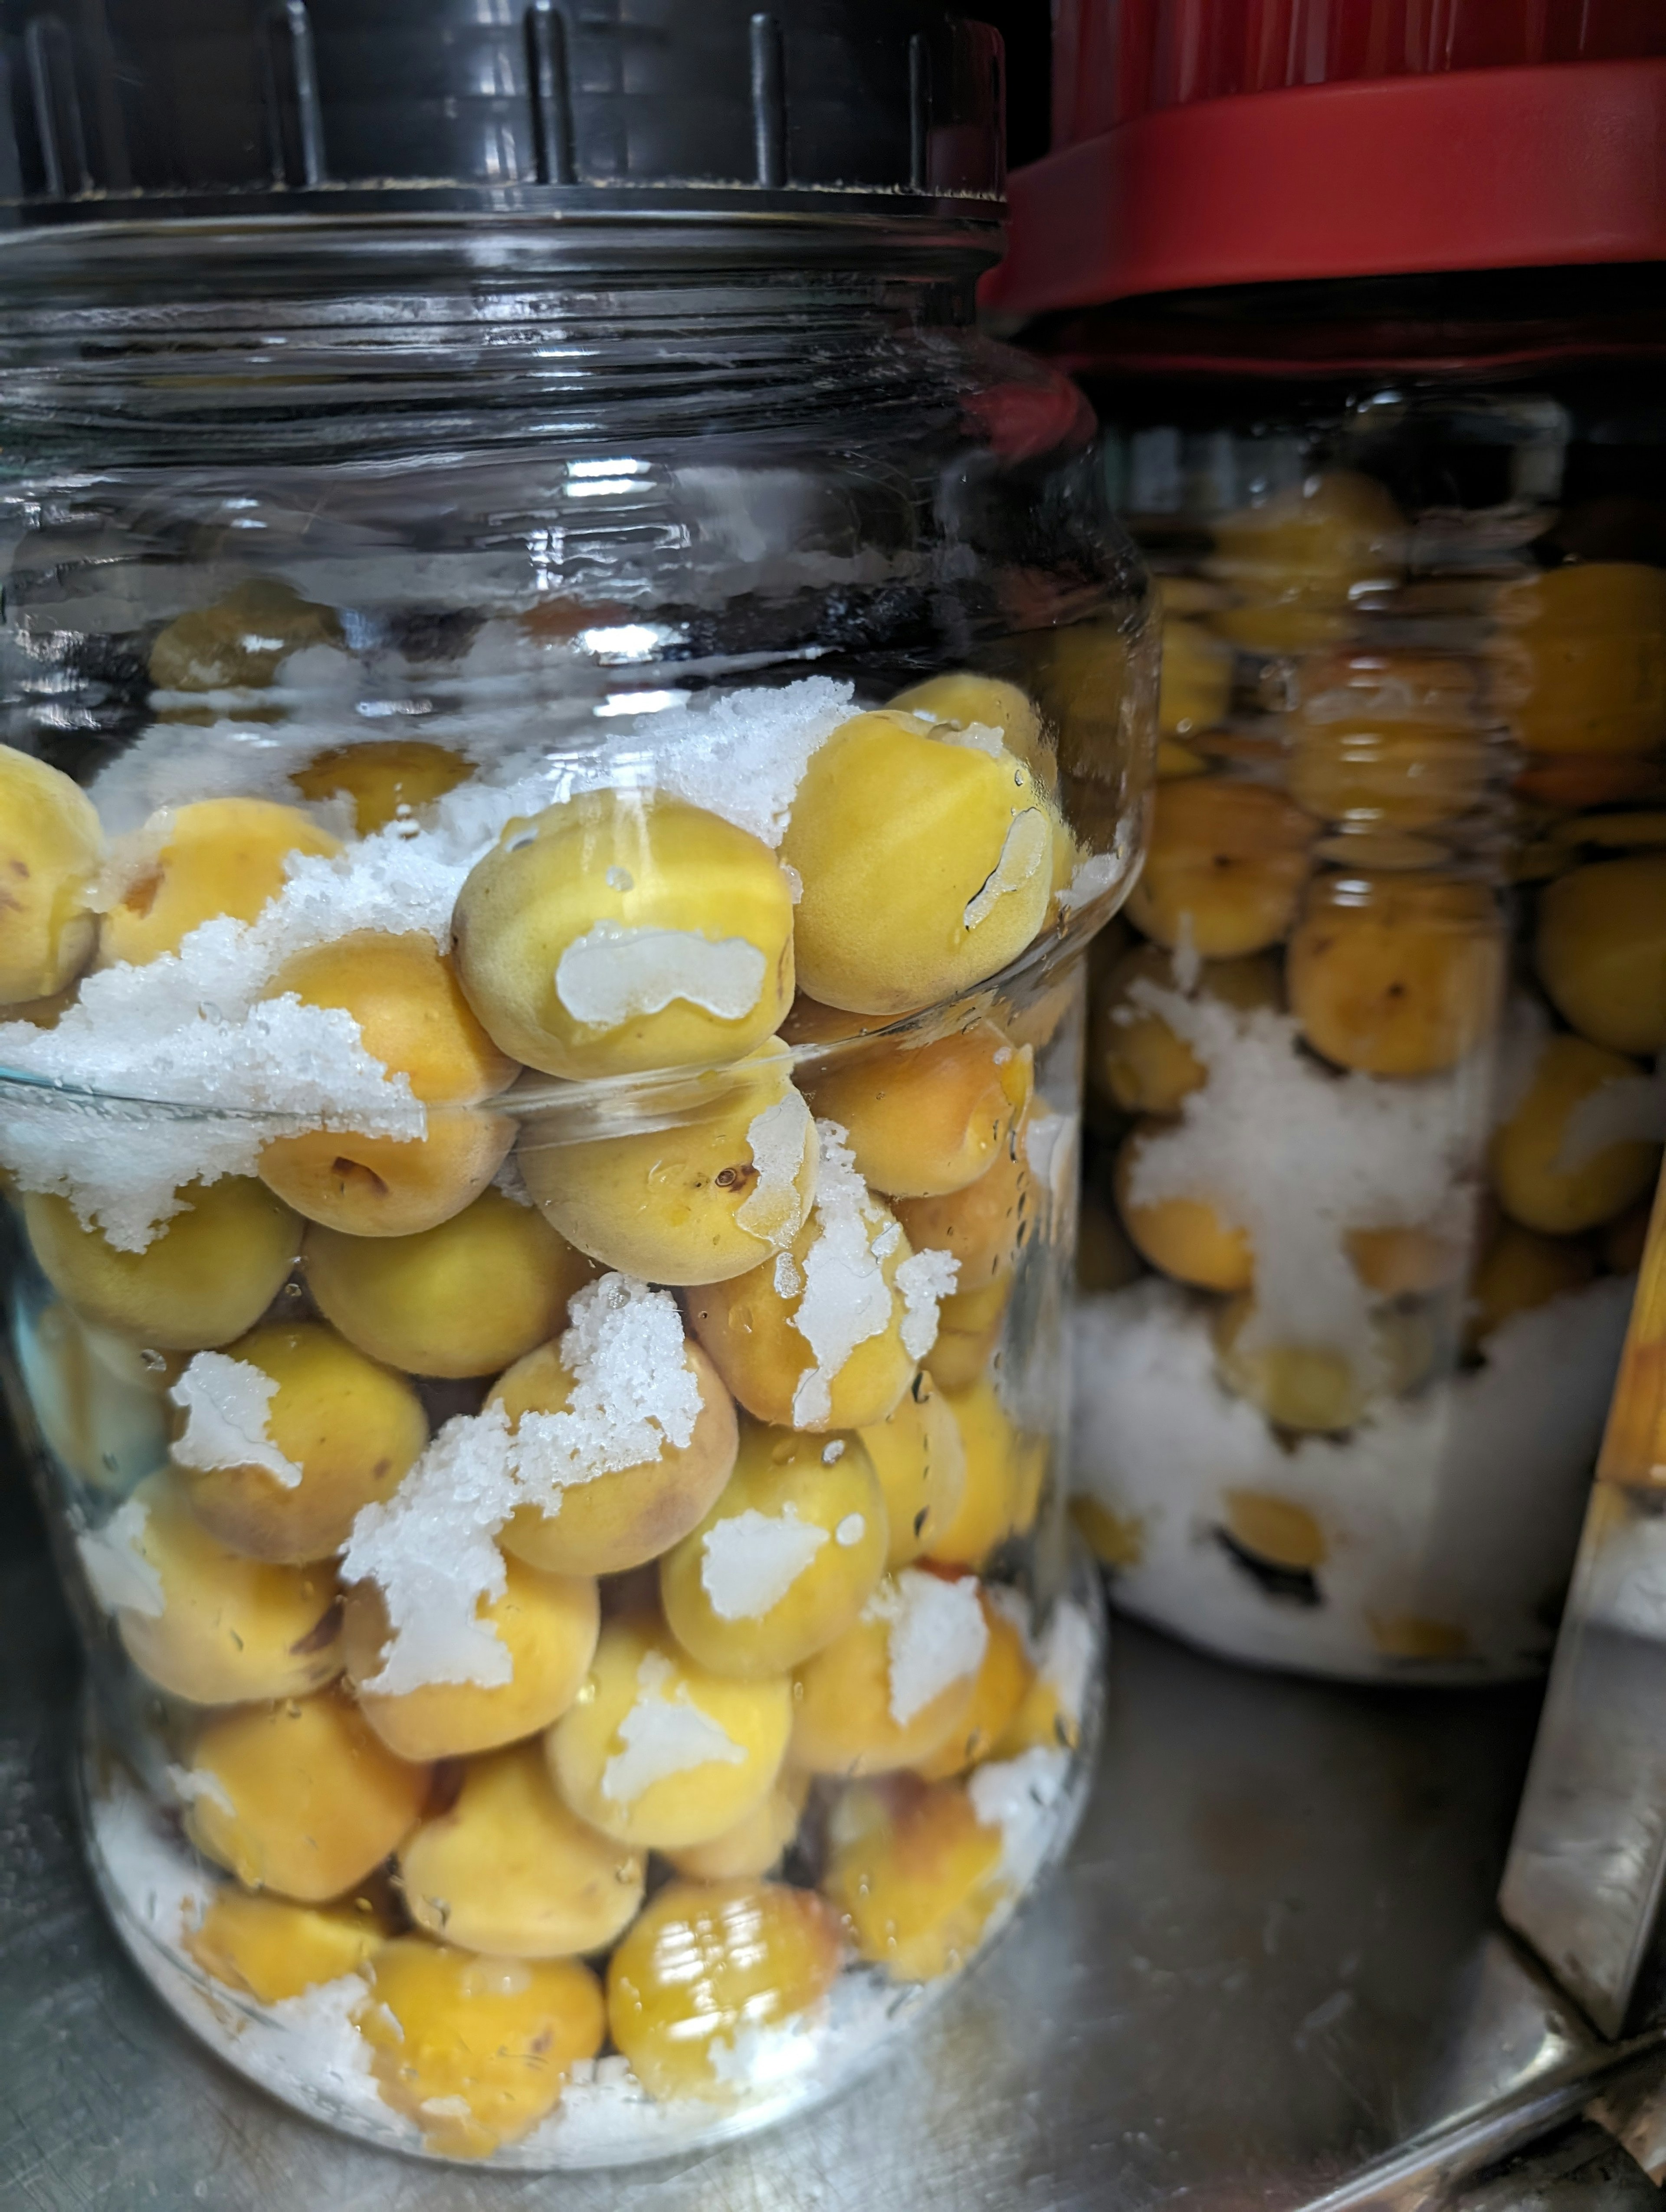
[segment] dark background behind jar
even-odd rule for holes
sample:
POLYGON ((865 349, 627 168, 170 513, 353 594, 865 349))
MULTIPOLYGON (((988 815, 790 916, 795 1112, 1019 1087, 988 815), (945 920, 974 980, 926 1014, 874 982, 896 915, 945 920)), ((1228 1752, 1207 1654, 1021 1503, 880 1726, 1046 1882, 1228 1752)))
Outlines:
POLYGON ((1007 166, 1017 167, 1041 157, 1049 149, 1051 11, 1048 0, 966 0, 966 13, 998 28, 1006 42, 1007 80, 1007 166))

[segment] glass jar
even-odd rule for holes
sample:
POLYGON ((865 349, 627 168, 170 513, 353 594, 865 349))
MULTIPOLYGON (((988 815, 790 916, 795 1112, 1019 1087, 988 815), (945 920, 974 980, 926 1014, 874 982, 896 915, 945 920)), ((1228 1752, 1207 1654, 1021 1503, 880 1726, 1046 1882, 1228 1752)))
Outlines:
POLYGON ((1465 1682, 1535 1672, 1547 1657, 1629 1309, 1666 1119, 1656 1065, 1666 1033, 1666 437, 1657 392, 1660 339, 1626 271, 1293 285, 1126 304, 1054 331, 1106 422, 1114 492, 1158 574, 1165 616, 1158 793, 1152 850, 1122 931, 1097 949, 1088 1071, 1094 1141, 1075 1457, 1080 1515, 1127 1609, 1231 1656, 1352 1677, 1465 1682))
POLYGON ((1064 379, 975 336, 969 313, 990 222, 878 220, 870 203, 791 219, 238 222, 15 238, 5 249, 3 671, 0 1092, 15 1390, 90 1662, 81 1782, 94 1878, 140 1968, 200 2036, 282 2098, 374 2142, 527 2168, 630 2160, 743 2130, 842 2084, 994 1935, 1067 1838, 1083 1796, 1102 1632, 1059 1498, 1085 949, 1138 866, 1153 742, 1156 640, 1139 563, 1110 517, 1088 411, 1064 379))

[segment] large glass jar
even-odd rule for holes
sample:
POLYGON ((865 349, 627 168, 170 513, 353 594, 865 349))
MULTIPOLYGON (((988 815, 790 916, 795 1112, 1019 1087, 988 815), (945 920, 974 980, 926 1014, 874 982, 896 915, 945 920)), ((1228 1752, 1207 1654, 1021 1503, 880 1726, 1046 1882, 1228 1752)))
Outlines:
POLYGON ((884 202, 641 210, 586 216, 246 220, 15 235, 0 252, 4 750, 0 751, 0 1124, 15 1389, 90 1661, 81 1778, 93 1872, 140 1967, 199 2034, 281 2097, 376 2142, 530 2167, 623 2160, 711 2139, 837 2088, 995 1932, 1070 1832, 1091 1745, 1100 1628, 1059 1498, 1085 949, 1138 866, 1152 741, 1156 649, 1138 562, 1110 520, 1087 410, 1064 379, 974 336, 969 306, 994 210, 884 202))
POLYGON ((1596 272, 1280 287, 1126 305, 1061 332, 1105 420, 1115 492, 1158 574, 1165 617, 1158 789, 1152 850, 1122 931, 1097 951, 1088 1074, 1095 1137, 1075 1461, 1082 1517, 1127 1608, 1232 1656, 1347 1675, 1463 1682, 1537 1670, 1547 1656, 1618 1358, 1666 1127, 1656 1058, 1666 1042, 1666 462, 1656 332, 1639 315, 1636 277, 1596 272))

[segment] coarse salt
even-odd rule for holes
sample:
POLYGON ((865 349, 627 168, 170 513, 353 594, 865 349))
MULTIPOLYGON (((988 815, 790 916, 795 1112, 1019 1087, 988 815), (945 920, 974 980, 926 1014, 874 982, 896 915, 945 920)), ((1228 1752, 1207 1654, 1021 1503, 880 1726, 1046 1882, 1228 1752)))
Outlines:
POLYGON ((1438 1224, 1450 1230, 1473 1200, 1491 1110, 1486 1068, 1479 1060, 1441 1077, 1389 1081, 1356 1073, 1337 1078, 1302 1051, 1298 1024, 1267 1008, 1242 1012, 1206 995, 1193 1000, 1143 980, 1132 986, 1131 1001, 1163 1019, 1207 1068, 1208 1080, 1183 1100, 1178 1124, 1141 1139, 1134 1156, 1128 1194, 1136 1206, 1180 1197, 1207 1203, 1247 1234, 1256 1257, 1256 1306, 1242 1340, 1246 1350, 1271 1340, 1337 1346, 1373 1369, 1378 1358, 1371 1327, 1371 1296, 1351 1262, 1346 1240, 1351 1230, 1438 1224))
POLYGON ((1611 1146, 1631 1143, 1660 1144, 1666 1137, 1666 1081, 1659 1070, 1651 1074, 1629 1074, 1608 1079, 1578 1101, 1569 1114, 1552 1169, 1554 1173, 1574 1175, 1611 1146))
POLYGON ((344 1582, 373 1581, 381 1591, 391 1634, 379 1672, 360 1686, 374 1694, 392 1696, 441 1682, 503 1687, 514 1679, 511 1655, 490 1623, 477 1618, 481 1607, 504 1594, 507 1571, 495 1537, 520 1501, 514 1474, 508 1419, 501 1407, 489 1407, 480 1415, 459 1415, 447 1422, 390 1498, 361 1509, 343 1553, 341 1572, 344 1582))
POLYGON ((688 1357, 682 1317, 674 1298, 631 1278, 612 1273, 586 1287, 575 1296, 560 1347, 561 1363, 574 1380, 566 1406, 558 1413, 527 1413, 519 1421, 514 1439, 514 1473, 520 1500, 553 1510, 564 1487, 659 1461, 667 1445, 684 1449, 691 1440, 702 1405, 699 1378, 688 1357))
POLYGON ((555 969, 555 988, 560 1002, 575 1020, 605 1032, 638 1017, 660 1013, 676 1001, 691 1004, 722 1020, 739 1020, 756 1010, 768 969, 768 957, 762 949, 739 935, 714 940, 694 932, 623 925, 604 919, 565 946, 555 969))
POLYGON ((963 924, 970 933, 981 926, 1003 896, 1025 888, 1049 859, 1052 837, 1045 815, 1040 808, 1029 807, 1016 814, 1007 829, 996 866, 964 908, 963 924))
POLYGON ((384 1695, 447 1680, 496 1686, 512 1679, 508 1650, 478 1611, 504 1592, 507 1574, 495 1536, 519 1506, 554 1512, 566 1487, 659 1459, 667 1443, 683 1449, 691 1440, 702 1405, 698 1377, 690 1363, 680 1313, 670 1294, 615 1273, 586 1286, 573 1298, 558 1356, 574 1383, 562 1412, 524 1413, 513 1431, 504 1409, 496 1406, 447 1421, 390 1499, 367 1506, 358 1514, 343 1557, 343 1580, 372 1579, 381 1589, 392 1638, 379 1674, 364 1687, 384 1695))
POLYGON ((790 1500, 775 1516, 749 1509, 717 1520, 707 1532, 702 1546, 701 1582, 714 1613, 724 1620, 757 1620, 778 1605, 829 1540, 826 1529, 800 1519, 790 1500))
POLYGON ((857 1345, 885 1332, 892 1319, 892 1294, 873 1247, 894 1224, 892 1218, 872 1199, 855 1166, 842 1127, 829 1121, 818 1121, 819 1156, 814 1216, 817 1234, 803 1257, 804 1287, 790 1322, 808 1342, 816 1364, 801 1376, 794 1392, 793 1425, 808 1429, 826 1424, 831 1416, 831 1383, 857 1345))
POLYGON ((179 1800, 187 1805, 201 1802, 210 1803, 230 1817, 236 1817, 237 1808, 220 1777, 211 1770, 204 1768, 187 1768, 177 1764, 169 1764, 167 1769, 167 1778, 179 1800))
POLYGON ((159 1571, 141 1549, 148 1520, 148 1510, 143 1500, 131 1498, 121 1504, 100 1528, 77 1535, 77 1552, 96 1600, 108 1612, 128 1610, 150 1619, 161 1619, 166 1610, 165 1592, 159 1571))
POLYGON ((264 1470, 286 1489, 299 1486, 303 1469, 287 1457, 270 1437, 270 1407, 279 1387, 276 1380, 255 1365, 216 1352, 198 1352, 168 1395, 172 1403, 187 1413, 185 1429, 173 1446, 173 1457, 182 1466, 204 1471, 252 1466, 264 1470))
POLYGON ((939 1301, 953 1293, 960 1267, 958 1258, 941 1249, 927 1248, 912 1254, 896 1268, 894 1285, 903 1299, 905 1311, 899 1332, 906 1352, 917 1362, 923 1362, 930 1352, 939 1333, 939 1301))
POLYGON ((947 1579, 905 1567, 888 1583, 882 1583, 866 1609, 864 1618, 887 1622, 889 1704, 892 1720, 902 1728, 957 1681, 975 1674, 982 1661, 989 1634, 974 1577, 947 1579))
POLYGON ((637 1672, 638 1698, 619 1723, 617 1733, 623 1747, 605 1762, 600 1784, 603 1795, 617 1803, 629 1804, 656 1783, 713 1763, 744 1765, 747 1755, 715 1720, 694 1704, 686 1682, 677 1680, 673 1664, 663 1652, 650 1649, 643 1656, 637 1672))
MULTIPOLYGON (((757 1173, 757 1184, 736 1212, 735 1219, 743 1229, 774 1247, 788 1243, 801 1228, 813 1195, 812 1176, 816 1152, 815 1131, 808 1104, 790 1084, 782 1096, 753 1118, 747 1130, 748 1150, 757 1173)), ((781 1258, 792 1267, 791 1255, 782 1252, 781 1258)), ((777 1263, 777 1284, 781 1272, 777 1263)))
POLYGON ((677 714, 674 730, 653 733, 665 750, 655 769, 664 788, 750 832, 772 848, 778 848, 788 828, 793 802, 810 761, 820 746, 854 712, 851 684, 813 676, 779 687, 754 687, 724 694, 704 694, 688 700, 677 714))
POLYGON ((1099 899, 1114 887, 1127 865, 1123 855, 1115 852, 1089 854, 1077 864, 1068 882, 1056 895, 1056 905, 1066 914, 1074 913, 1099 899))

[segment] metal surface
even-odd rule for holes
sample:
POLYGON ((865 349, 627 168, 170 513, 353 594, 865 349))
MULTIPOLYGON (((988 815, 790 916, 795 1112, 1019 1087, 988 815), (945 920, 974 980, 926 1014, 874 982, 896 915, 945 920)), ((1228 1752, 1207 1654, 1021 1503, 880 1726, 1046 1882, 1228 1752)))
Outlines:
POLYGON ((896 2061, 846 2099, 800 2124, 685 2163, 594 2178, 491 2178, 377 2155, 312 2129, 219 2068, 149 1996, 94 1911, 70 1832, 64 1762, 76 1669, 70 1637, 42 1559, 0 1571, 0 2194, 6 2212, 103 2212, 202 2203, 228 2212, 505 2212, 522 2205, 606 2212, 1126 2212, 1183 2201, 1217 2212, 1316 2203, 1428 2206, 1444 2186, 1579 2111, 1608 2054, 1489 1928, 1488 1906, 1534 1720, 1531 1692, 1360 1692, 1235 1672, 1133 1629, 1119 1632, 1103 1770, 1082 1838, 1066 1871, 896 2061))
POLYGON ((1531 1764, 1499 1898, 1503 1913, 1605 2035, 1666 2015, 1666 1734, 1660 1719, 1666 1705, 1666 1178, 1657 1193, 1639 1279, 1531 1764))

